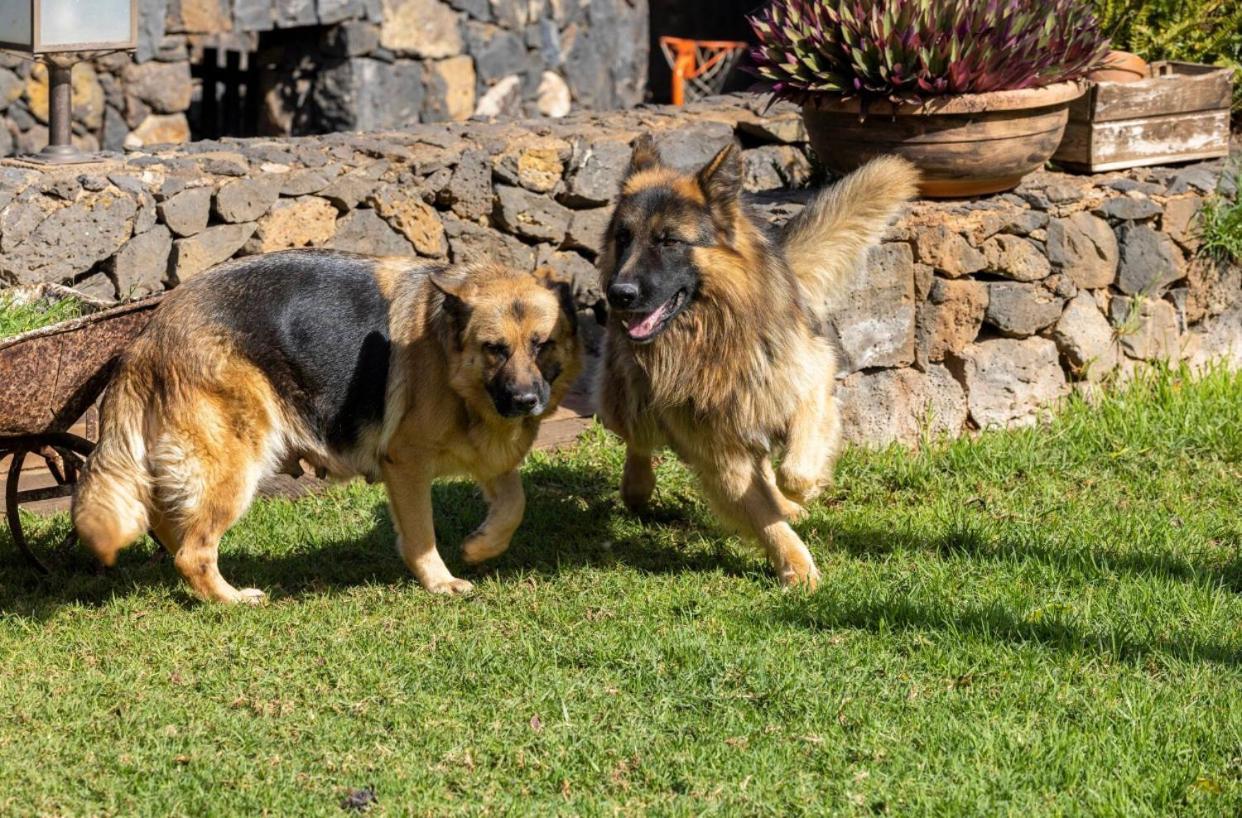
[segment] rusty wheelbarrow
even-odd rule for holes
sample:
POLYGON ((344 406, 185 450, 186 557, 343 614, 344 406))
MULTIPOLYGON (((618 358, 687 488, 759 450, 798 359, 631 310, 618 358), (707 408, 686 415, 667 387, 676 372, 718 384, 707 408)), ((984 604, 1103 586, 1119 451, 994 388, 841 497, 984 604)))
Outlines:
POLYGON ((42 573, 49 572, 24 537, 19 511, 22 504, 70 496, 80 470, 95 443, 68 430, 98 399, 110 379, 117 358, 145 326, 163 296, 159 295, 39 329, 0 341, 0 459, 10 455, 5 494, 6 519, 15 544, 33 566, 42 573), (19 490, 23 465, 30 455, 43 459, 56 484, 46 488, 19 490))

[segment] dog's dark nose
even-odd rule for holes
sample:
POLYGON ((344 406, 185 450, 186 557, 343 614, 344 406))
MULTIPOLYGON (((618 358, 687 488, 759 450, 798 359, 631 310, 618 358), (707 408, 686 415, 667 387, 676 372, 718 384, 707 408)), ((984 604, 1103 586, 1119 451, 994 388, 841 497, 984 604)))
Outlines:
POLYGON ((540 400, 538 396, 535 392, 526 392, 513 395, 511 401, 514 408, 522 412, 528 413, 535 409, 539 404, 540 400))
POLYGON ((636 283, 625 282, 614 282, 609 286, 607 294, 609 303, 613 308, 624 309, 634 304, 639 296, 639 289, 636 283))

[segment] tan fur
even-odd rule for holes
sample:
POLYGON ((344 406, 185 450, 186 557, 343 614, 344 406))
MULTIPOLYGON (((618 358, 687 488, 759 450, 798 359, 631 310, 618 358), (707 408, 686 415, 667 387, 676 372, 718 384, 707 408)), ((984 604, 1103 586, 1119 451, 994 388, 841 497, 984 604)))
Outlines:
MULTIPOLYGON (((430 484, 435 476, 464 473, 479 481, 489 502, 489 514, 481 527, 463 544, 463 555, 473 564, 503 553, 522 516, 524 498, 517 469, 533 443, 542 417, 554 412, 581 370, 577 339, 568 329, 556 301, 542 284, 553 276, 547 269, 516 279, 506 268, 484 265, 462 271, 463 288, 458 293, 475 307, 469 330, 459 350, 428 324, 433 314, 421 299, 399 296, 394 300, 393 325, 399 378, 390 380, 389 408, 395 421, 385 420, 381 467, 400 541, 399 548, 407 564, 424 585, 435 592, 467 590, 470 584, 453 578, 436 552, 430 509, 430 484), (481 348, 478 340, 499 337, 528 338, 533 334, 556 336, 564 371, 554 384, 548 407, 541 416, 512 421, 497 416, 482 385, 496 366, 481 348), (516 318, 509 307, 519 298, 530 307, 522 319, 516 318), (427 390, 428 379, 445 382, 451 389, 427 390), (449 350, 444 355, 430 354, 437 348, 449 350), (417 372, 417 384, 409 378, 417 372)), ((514 343, 513 367, 533 366, 526 346, 514 343)))
POLYGON ((172 292, 124 359, 103 404, 101 439, 74 497, 73 519, 80 536, 105 564, 113 564, 118 551, 149 528, 175 557, 176 567, 199 597, 224 602, 255 602, 263 597, 258 589, 235 589, 218 572, 219 537, 246 511, 262 478, 302 459, 337 478, 371 475, 384 479, 404 561, 428 590, 445 594, 470 590, 470 583, 452 576, 437 552, 431 506, 431 481, 438 476, 458 473, 480 481, 489 504, 488 518, 463 546, 468 563, 502 554, 521 519, 524 502, 518 468, 535 439, 542 417, 554 412, 580 370, 579 345, 574 325, 560 307, 554 277, 546 270, 533 275, 490 264, 442 272, 412 260, 375 259, 373 271, 389 307, 392 353, 383 422, 351 451, 332 453, 304 424, 259 368, 239 354, 227 331, 211 323, 193 287, 172 292), (483 386, 496 367, 479 348, 480 338, 505 339, 516 351, 504 367, 531 368, 535 363, 530 347, 532 338, 555 341, 543 354, 561 365, 546 407, 540 417, 504 418, 497 413, 483 386), (460 282, 459 297, 471 310, 464 326, 446 314, 446 296, 432 281, 460 282))
POLYGON ((903 203, 916 196, 919 178, 917 169, 910 163, 896 155, 876 159, 819 193, 808 206, 785 226, 782 236, 782 244, 787 262, 799 279, 807 303, 821 318, 830 315, 842 282, 857 272, 868 250, 880 240, 880 234, 874 226, 889 223, 903 203))
MULTIPOLYGON (((840 282, 860 265, 867 248, 877 240, 902 203, 914 194, 917 177, 912 167, 900 160, 878 160, 822 194, 786 231, 780 243, 774 245, 742 207, 737 192, 741 158, 735 147, 726 148, 696 175, 679 174, 660 165, 649 144, 640 143, 623 188, 617 216, 638 205, 626 201, 649 188, 663 186, 683 204, 643 214, 643 218, 667 233, 670 212, 695 212, 684 205, 703 202, 717 231, 713 243, 694 248, 691 259, 700 281, 696 299, 649 345, 632 344, 617 316, 610 317, 600 384, 600 412, 605 425, 627 441, 627 456, 621 490, 624 503, 637 510, 646 504, 655 486, 651 455, 666 444, 696 473, 714 510, 725 521, 762 544, 783 583, 815 586, 820 576, 811 555, 789 524, 828 482, 840 448, 841 428, 834 395, 836 356, 823 331, 824 309, 840 282), (682 194, 687 183, 698 188, 698 198, 682 194)), ((600 259, 604 288, 618 272, 617 249, 610 233, 600 259)))

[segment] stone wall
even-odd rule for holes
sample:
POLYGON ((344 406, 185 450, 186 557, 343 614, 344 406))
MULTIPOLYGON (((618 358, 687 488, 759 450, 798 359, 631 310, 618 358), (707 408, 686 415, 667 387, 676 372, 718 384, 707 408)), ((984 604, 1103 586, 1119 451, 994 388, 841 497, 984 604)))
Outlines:
MULTIPOLYGON (((139 45, 135 54, 112 54, 78 65, 73 74, 74 134, 81 148, 95 150, 183 142, 198 136, 205 87, 191 69, 222 52, 235 52, 247 71, 245 92, 259 98, 241 102, 257 112, 254 132, 272 135, 395 128, 421 122, 509 116, 563 116, 572 109, 619 109, 641 103, 646 87, 648 24, 647 0, 142 0, 139 45)), ((0 156, 37 151, 47 143, 47 75, 44 67, 12 54, 0 53, 0 156)), ((205 93, 224 93, 214 81, 205 93)))
MULTIPOLYGON (((583 310, 599 306, 595 253, 635 137, 653 130, 668 162, 688 167, 703 162, 731 138, 743 141, 747 185, 764 217, 779 222, 798 210, 814 177, 798 112, 781 105, 760 116, 761 99, 727 96, 682 109, 652 108, 524 122, 428 124, 388 133, 201 142, 178 148, 133 151, 113 164, 64 171, 0 165, 0 286, 57 282, 107 297, 132 297, 171 287, 232 256, 309 246, 460 261, 486 257, 525 268, 545 263, 572 274, 583 310)), ((864 272, 843 292, 836 328, 844 354, 842 397, 852 439, 915 441, 923 429, 954 434, 968 428, 1031 423, 1058 397, 1127 375, 1143 361, 1201 359, 1232 350, 1242 364, 1242 269, 1198 255, 1197 212, 1209 191, 1236 196, 1235 181, 1220 162, 1082 177, 1040 172, 1013 193, 967 202, 917 202, 890 232, 864 272)))

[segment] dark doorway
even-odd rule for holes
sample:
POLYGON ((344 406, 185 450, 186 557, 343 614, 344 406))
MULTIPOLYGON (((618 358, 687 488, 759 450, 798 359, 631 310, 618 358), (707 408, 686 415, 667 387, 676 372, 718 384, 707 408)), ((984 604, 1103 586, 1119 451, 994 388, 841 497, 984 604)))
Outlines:
POLYGON ((190 111, 191 128, 195 139, 215 139, 223 137, 248 137, 256 135, 258 95, 258 65, 252 52, 215 47, 204 48, 201 61, 192 66, 192 74, 200 83, 201 95, 190 111))
POLYGON ((320 132, 310 98, 314 79, 326 62, 321 44, 324 27, 301 27, 263 32, 233 41, 220 42, 203 49, 201 59, 192 66, 193 76, 199 81, 201 90, 190 111, 190 124, 195 139, 230 137, 278 136, 320 132))

